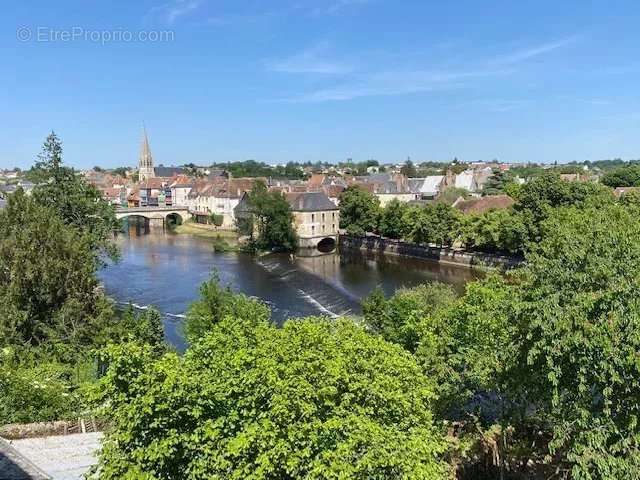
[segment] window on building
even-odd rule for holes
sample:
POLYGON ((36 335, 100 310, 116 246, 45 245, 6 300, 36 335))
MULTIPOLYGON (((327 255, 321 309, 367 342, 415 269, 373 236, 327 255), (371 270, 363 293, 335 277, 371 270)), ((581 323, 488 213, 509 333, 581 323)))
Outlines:
POLYGON ((325 213, 322 213, 322 220, 324 223, 325 219, 325 213))
POLYGON ((315 225, 312 225, 311 229, 312 227, 312 233, 315 233, 315 225))
POLYGON ((315 222, 315 214, 312 213, 311 216, 311 221, 314 222, 315 222))
POLYGON ((333 224, 332 227, 332 232, 335 232, 336 230, 335 224, 333 224))
POLYGON ((332 215, 332 219, 335 220, 335 212, 333 212, 332 215))

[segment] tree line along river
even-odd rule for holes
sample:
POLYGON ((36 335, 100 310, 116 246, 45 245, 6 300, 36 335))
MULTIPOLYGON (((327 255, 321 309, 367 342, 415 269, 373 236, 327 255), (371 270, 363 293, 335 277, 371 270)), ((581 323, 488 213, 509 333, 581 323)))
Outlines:
POLYGON ((168 341, 181 351, 186 347, 181 331, 181 324, 190 303, 198 298, 200 285, 216 271, 223 285, 230 285, 233 289, 261 299, 271 307, 273 320, 279 323, 289 318, 317 315, 336 317, 342 315, 360 315, 360 301, 379 285, 389 295, 399 288, 435 281, 450 284, 461 291, 467 282, 477 277, 478 273, 468 269, 422 260, 368 255, 359 251, 338 252, 330 254, 309 256, 273 254, 258 258, 242 253, 215 253, 209 240, 193 236, 168 233, 155 233, 140 236, 119 236, 118 241, 121 253, 120 261, 103 269, 99 275, 107 294, 123 305, 131 303, 137 308, 144 309, 155 305, 162 313, 165 320, 165 331, 168 341))

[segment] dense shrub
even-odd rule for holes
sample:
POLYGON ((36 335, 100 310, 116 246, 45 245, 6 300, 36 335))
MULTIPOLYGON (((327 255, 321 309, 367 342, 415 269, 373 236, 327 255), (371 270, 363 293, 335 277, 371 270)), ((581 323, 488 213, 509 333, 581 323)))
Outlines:
POLYGON ((107 401, 113 424, 100 455, 100 477, 106 479, 131 477, 168 478, 283 479, 371 478, 450 479, 450 468, 443 459, 447 445, 441 432, 434 426, 430 406, 435 396, 435 385, 423 374, 408 352, 366 332, 350 320, 333 321, 313 318, 286 322, 283 328, 226 317, 181 358, 171 354, 154 362, 146 349, 126 346, 110 348, 107 355, 111 368, 102 383, 102 398, 107 401))

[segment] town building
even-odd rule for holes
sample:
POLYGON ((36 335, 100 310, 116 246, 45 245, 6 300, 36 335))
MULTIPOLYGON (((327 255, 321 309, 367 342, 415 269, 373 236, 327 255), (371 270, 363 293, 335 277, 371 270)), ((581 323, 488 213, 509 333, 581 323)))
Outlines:
POLYGON ((356 176, 353 180, 354 184, 358 185, 375 195, 378 199, 383 208, 392 201, 397 200, 403 202, 408 202, 416 199, 416 194, 411 189, 409 180, 405 175, 398 173, 384 172, 382 173, 377 173, 365 176, 356 176))
POLYGON ((160 165, 154 168, 154 175, 158 177, 174 177, 185 174, 185 169, 182 167, 174 167, 176 166, 165 167, 164 165, 160 165))
POLYGON ((189 177, 184 175, 180 175, 171 183, 170 187, 172 191, 172 196, 174 205, 179 206, 188 206, 188 196, 195 185, 195 181, 189 177))
POLYGON ((620 198, 621 196, 626 195, 632 194, 636 195, 640 194, 640 187, 618 187, 614 189, 614 194, 616 198, 620 198))
POLYGON ((172 191, 169 185, 168 179, 157 177, 153 177, 142 181, 132 190, 127 199, 128 206, 137 207, 152 207, 173 206, 172 195, 172 191))
POLYGON ((127 206, 127 189, 123 186, 121 187, 113 187, 99 188, 100 192, 101 192, 104 199, 108 202, 113 205, 120 206, 127 206))
POLYGON ((6 197, 6 195, 13 193, 20 187, 26 194, 31 194, 31 193, 35 187, 35 184, 29 181, 24 180, 20 180, 17 184, 8 184, 0 185, 0 197, 6 197))
POLYGON ((321 245, 333 248, 337 245, 339 230, 339 208, 322 192, 285 193, 286 198, 290 205, 293 216, 294 227, 299 239, 299 247, 304 248, 314 248, 321 245))
POLYGON ((415 179, 415 181, 421 180, 422 184, 418 186, 417 191, 419 198, 417 199, 426 200, 431 200, 436 199, 441 192, 445 186, 445 175, 438 175, 436 176, 428 176, 421 179, 415 179))
POLYGON ((455 188, 467 190, 468 192, 473 193, 479 191, 479 187, 477 182, 475 173, 471 170, 467 170, 460 173, 455 176, 454 185, 455 188))
POLYGON ((143 138, 139 161, 139 181, 145 181, 153 178, 156 176, 154 168, 153 161, 148 139, 146 129, 143 129, 143 138))
POLYGON ((205 180, 197 181, 186 198, 185 203, 195 220, 199 223, 209 223, 212 215, 222 215, 222 228, 234 228, 236 224, 235 209, 244 194, 252 190, 258 180, 267 183, 265 178, 236 178, 215 177, 211 180, 205 180))
MULTIPOLYGON (((322 192, 299 192, 283 193, 284 197, 290 205, 293 217, 293 225, 299 240, 299 248, 317 248, 328 251, 334 249, 338 241, 340 215, 338 207, 322 192)), ((236 219, 248 219, 253 215, 252 208, 249 203, 248 194, 245 193, 234 210, 236 219)))

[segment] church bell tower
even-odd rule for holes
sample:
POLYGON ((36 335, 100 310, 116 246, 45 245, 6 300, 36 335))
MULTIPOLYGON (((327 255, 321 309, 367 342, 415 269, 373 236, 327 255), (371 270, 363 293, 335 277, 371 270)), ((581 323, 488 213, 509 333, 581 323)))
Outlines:
POLYGON ((149 143, 147 135, 146 128, 143 127, 143 138, 139 161, 139 181, 144 181, 150 178, 154 178, 155 174, 152 155, 150 150, 149 143))

